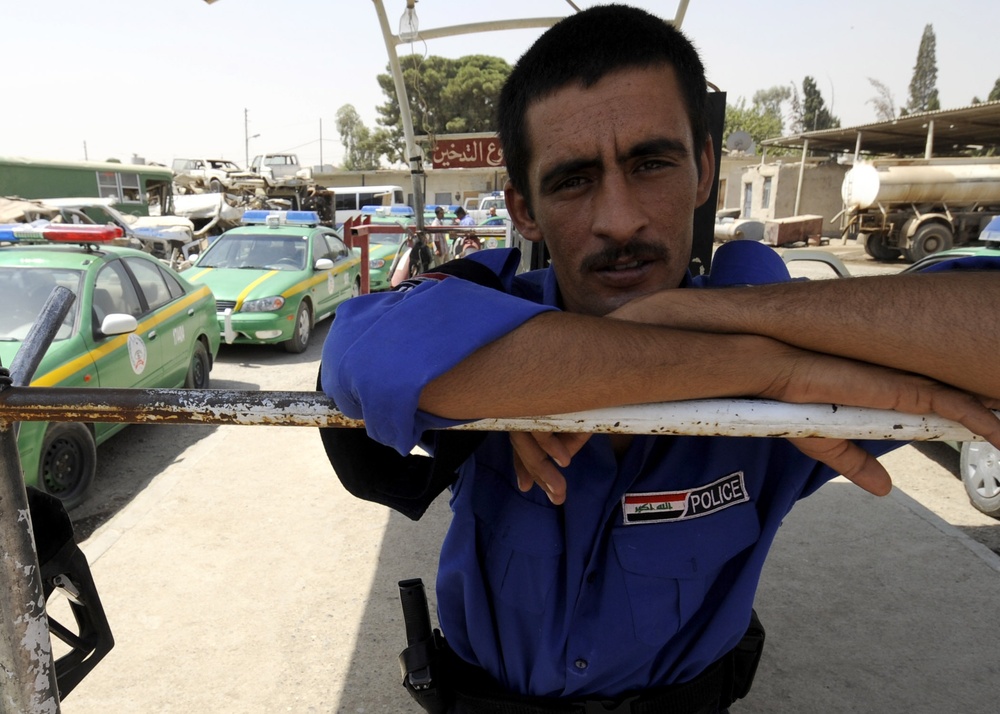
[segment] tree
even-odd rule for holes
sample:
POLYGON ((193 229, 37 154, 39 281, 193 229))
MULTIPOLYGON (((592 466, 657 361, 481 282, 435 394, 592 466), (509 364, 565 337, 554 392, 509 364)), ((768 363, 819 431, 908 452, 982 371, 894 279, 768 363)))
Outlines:
POLYGON ((802 126, 804 131, 813 131, 840 127, 840 120, 832 115, 825 107, 825 103, 813 77, 807 76, 803 79, 802 90, 803 94, 802 103, 802 126))
POLYGON ((377 130, 373 132, 364 124, 353 105, 348 104, 341 107, 336 113, 336 127, 341 136, 341 142, 345 149, 343 168, 347 170, 372 170, 380 168, 380 160, 381 152, 379 147, 382 130, 377 130))
POLYGON ((751 106, 747 107, 745 98, 741 97, 736 104, 727 106, 723 136, 727 137, 738 131, 745 131, 750 135, 754 142, 758 143, 765 139, 781 136, 783 130, 782 109, 783 104, 790 99, 791 91, 788 87, 777 86, 764 90, 759 90, 754 94, 751 106))
MULTIPOLYGON (((456 60, 435 56, 408 55, 400 59, 415 134, 432 136, 444 133, 489 132, 495 131, 495 107, 502 86, 512 68, 503 58, 481 55, 470 55, 456 60)), ((394 81, 391 74, 379 74, 377 79, 388 101, 377 108, 379 125, 385 129, 383 152, 393 161, 405 163, 405 143, 394 81)))
POLYGON ((1000 100, 1000 77, 995 82, 995 83, 988 96, 988 101, 993 101, 1000 100))
POLYGON ((868 76, 868 81, 876 89, 876 96, 866 101, 866 103, 874 105, 877 121, 893 121, 896 117, 895 100, 888 86, 876 79, 868 76))
POLYGON ((931 24, 926 24, 921 39, 912 78, 909 87, 909 98, 906 108, 908 113, 940 110, 940 103, 936 86, 937 77, 936 56, 936 38, 931 24))

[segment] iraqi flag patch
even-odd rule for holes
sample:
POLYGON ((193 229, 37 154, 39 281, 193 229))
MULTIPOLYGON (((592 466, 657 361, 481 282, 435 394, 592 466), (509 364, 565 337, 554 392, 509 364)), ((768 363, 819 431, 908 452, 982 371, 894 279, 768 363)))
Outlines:
POLYGON ((627 525, 687 520, 711 514, 732 506, 749 501, 749 496, 745 487, 743 471, 738 471, 707 485, 688 490, 680 491, 637 493, 626 493, 622 500, 623 522, 627 525))

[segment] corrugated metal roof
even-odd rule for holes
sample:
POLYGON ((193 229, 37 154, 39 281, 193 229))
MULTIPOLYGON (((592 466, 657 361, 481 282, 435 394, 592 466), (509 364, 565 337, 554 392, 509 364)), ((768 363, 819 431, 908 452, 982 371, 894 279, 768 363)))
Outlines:
POLYGON ((968 154, 971 147, 1000 148, 1000 100, 954 109, 908 115, 892 121, 860 125, 852 127, 805 132, 762 141, 760 145, 788 148, 801 148, 807 138, 810 151, 854 152, 860 133, 862 153, 923 156, 927 142, 928 129, 932 121, 934 130, 933 156, 950 156, 968 154))

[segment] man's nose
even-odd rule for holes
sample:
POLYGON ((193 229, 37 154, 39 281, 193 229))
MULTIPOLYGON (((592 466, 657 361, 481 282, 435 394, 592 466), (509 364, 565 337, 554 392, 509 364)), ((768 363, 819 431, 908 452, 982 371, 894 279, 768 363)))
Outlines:
POLYGON ((592 206, 593 215, 592 222, 592 230, 596 236, 618 242, 624 242, 633 238, 646 222, 645 213, 634 190, 630 187, 626 176, 618 172, 611 172, 603 176, 596 189, 592 206))

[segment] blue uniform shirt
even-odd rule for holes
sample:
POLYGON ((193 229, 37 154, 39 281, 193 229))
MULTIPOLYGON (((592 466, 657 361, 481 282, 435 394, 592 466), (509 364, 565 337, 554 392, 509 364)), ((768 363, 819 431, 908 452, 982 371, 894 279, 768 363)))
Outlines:
MULTIPOLYGON (((616 695, 622 692, 690 680, 737 644, 746 629, 764 558, 783 519, 794 503, 836 475, 781 439, 637 436, 619 461, 607 435, 594 435, 563 471, 569 488, 564 506, 553 506, 537 486, 525 494, 517 488, 508 435, 492 432, 463 466, 450 496, 453 519, 442 548, 437 585, 438 615, 443 632, 458 656, 481 667, 513 691, 540 696, 616 695)), ((558 303, 558 289, 551 269, 515 276, 517 252, 493 249, 470 256, 499 274, 504 292, 453 277, 429 275, 410 282, 403 291, 363 296, 341 305, 323 353, 323 389, 349 417, 363 418, 372 437, 406 454, 427 430, 455 423, 420 411, 416 405, 423 386, 476 350, 558 303), (401 351, 385 350, 387 334, 401 351)), ((773 250, 752 242, 731 242, 717 249, 711 277, 686 278, 685 286, 706 288, 789 280, 784 264, 773 250)), ((869 441, 863 445, 877 455, 899 444, 869 441)))

